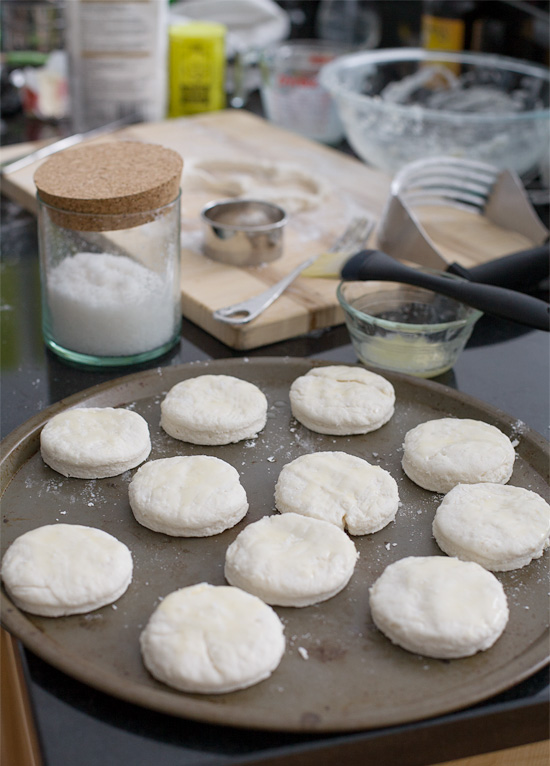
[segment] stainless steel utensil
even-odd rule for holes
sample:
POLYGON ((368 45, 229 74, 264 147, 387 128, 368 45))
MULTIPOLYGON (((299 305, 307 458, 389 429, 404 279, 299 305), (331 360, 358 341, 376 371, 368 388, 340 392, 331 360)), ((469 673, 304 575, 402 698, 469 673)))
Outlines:
POLYGON ((265 200, 237 198, 217 201, 204 206, 200 215, 204 234, 203 251, 205 255, 213 260, 239 267, 256 266, 274 261, 283 254, 283 232, 289 218, 283 208, 276 204, 265 200))
POLYGON ((416 262, 429 268, 446 269, 449 265, 423 227, 415 209, 418 205, 440 205, 463 209, 484 216, 497 226, 523 234, 536 245, 541 245, 547 240, 549 233, 536 214, 517 174, 511 171, 501 171, 492 165, 472 160, 447 157, 433 157, 411 163, 396 174, 391 186, 391 192, 382 214, 377 233, 378 246, 396 258, 416 262))
MULTIPOLYGON (((302 263, 286 276, 270 288, 258 295, 239 303, 216 310, 213 314, 214 318, 225 323, 236 325, 241 325, 251 321, 258 316, 275 301, 294 280, 323 254, 319 253, 311 257, 302 263)), ((339 252, 351 254, 364 245, 374 226, 374 220, 369 216, 362 216, 353 219, 344 232, 334 243, 330 248, 330 252, 339 252)))

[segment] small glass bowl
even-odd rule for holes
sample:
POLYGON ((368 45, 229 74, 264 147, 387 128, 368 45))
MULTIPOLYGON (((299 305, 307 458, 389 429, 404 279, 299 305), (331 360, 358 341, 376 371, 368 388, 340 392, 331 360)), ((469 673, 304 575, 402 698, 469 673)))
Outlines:
POLYGON ((425 289, 402 284, 388 283, 381 289, 370 282, 341 282, 337 289, 338 300, 345 313, 345 321, 357 356, 364 364, 391 371, 401 372, 424 378, 430 378, 441 374, 452 368, 470 336, 476 321, 482 316, 482 312, 459 302, 425 289))

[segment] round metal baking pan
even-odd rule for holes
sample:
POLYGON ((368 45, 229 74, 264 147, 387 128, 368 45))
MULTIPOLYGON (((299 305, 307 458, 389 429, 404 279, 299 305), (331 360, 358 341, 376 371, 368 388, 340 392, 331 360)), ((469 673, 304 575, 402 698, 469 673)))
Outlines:
POLYGON ((444 661, 417 656, 393 645, 375 628, 368 610, 368 588, 390 562, 408 555, 443 555, 432 538, 431 521, 441 497, 413 485, 400 468, 404 433, 422 421, 444 416, 469 417, 494 424, 517 442, 517 458, 511 483, 546 495, 548 491, 547 442, 526 425, 481 402, 436 383, 394 374, 385 376, 396 386, 397 402, 393 420, 374 433, 350 437, 316 435, 292 420, 287 392, 294 378, 324 363, 292 358, 221 359, 141 372, 84 391, 46 409, 11 434, 2 444, 2 554, 17 536, 40 525, 58 522, 85 524, 106 530, 128 545, 134 556, 134 579, 127 592, 114 604, 87 614, 63 618, 42 618, 23 613, 1 592, 1 623, 37 655, 76 679, 119 698, 168 714, 214 723, 249 728, 306 732, 352 731, 406 723, 465 708, 499 693, 534 673, 548 662, 548 554, 523 569, 496 575, 503 584, 510 605, 510 619, 504 634, 490 650, 462 660, 444 661), (203 581, 222 585, 225 550, 244 525, 274 512, 273 488, 283 465, 299 455, 319 450, 344 450, 388 469, 398 482, 401 504, 395 521, 376 534, 353 538, 361 554, 349 586, 329 601, 303 609, 275 608, 284 623, 287 647, 280 665, 269 679, 249 689, 222 695, 185 695, 154 680, 142 666, 138 637, 159 599, 177 588, 203 581), (67 479, 45 466, 39 454, 39 432, 46 421, 59 411, 74 406, 127 406, 143 415, 150 424, 153 448, 150 459, 180 454, 210 454, 226 460, 239 471, 251 505, 247 517, 232 529, 212 538, 175 538, 149 531, 134 520, 126 494, 133 472, 102 480, 67 479), (159 426, 160 401, 171 386, 183 379, 206 373, 226 373, 254 382, 265 392, 269 403, 267 426, 255 439, 221 447, 199 447, 171 439, 159 426))

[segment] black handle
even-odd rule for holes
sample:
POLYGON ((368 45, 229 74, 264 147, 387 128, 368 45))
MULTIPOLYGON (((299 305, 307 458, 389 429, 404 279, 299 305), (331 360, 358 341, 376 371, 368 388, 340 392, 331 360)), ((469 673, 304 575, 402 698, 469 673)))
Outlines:
POLYGON ((364 250, 351 257, 345 264, 342 270, 342 278, 350 280, 371 280, 394 281, 426 288, 455 299, 489 314, 508 319, 538 329, 550 331, 550 305, 546 302, 519 292, 496 286, 463 280, 456 280, 446 276, 408 267, 383 252, 375 250, 364 250))
POLYGON ((537 286, 541 281, 550 276, 550 251, 548 243, 529 249, 513 253, 491 261, 466 269, 457 264, 452 264, 447 271, 464 277, 472 281, 504 287, 515 290, 526 291, 537 286))

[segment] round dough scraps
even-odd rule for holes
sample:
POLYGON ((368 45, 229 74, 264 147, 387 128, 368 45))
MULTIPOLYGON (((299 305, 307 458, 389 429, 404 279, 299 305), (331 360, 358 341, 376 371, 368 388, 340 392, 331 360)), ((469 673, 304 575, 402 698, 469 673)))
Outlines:
POLYGON ((129 500, 134 515, 138 522, 152 530, 174 536, 201 537, 215 535, 235 525, 246 515, 249 507, 245 490, 241 484, 237 470, 226 462, 215 457, 201 455, 197 456, 178 456, 150 461, 139 468, 129 485, 129 500))
POLYGON ((155 678, 181 691, 211 694, 228 692, 251 686, 269 677, 279 664, 285 649, 283 626, 275 611, 257 597, 231 586, 218 586, 202 583, 177 590, 165 597, 153 613, 140 637, 140 644, 144 664, 155 678))
POLYGON ((14 541, 4 555, 1 573, 7 592, 18 607, 28 612, 42 616, 55 617, 89 612, 116 601, 127 589, 132 579, 133 565, 131 554, 127 546, 106 532, 88 526, 64 524, 53 524, 40 527, 25 533, 14 541))
POLYGON ((550 505, 537 493, 516 486, 486 483, 468 485, 462 484, 455 487, 446 495, 436 512, 433 523, 433 534, 440 548, 449 555, 464 560, 474 561, 490 571, 506 571, 523 567, 541 556, 550 543, 550 505))
POLYGON ((301 456, 283 467, 275 486, 275 504, 280 513, 291 512, 329 522, 353 535, 362 535, 378 531, 394 520, 399 504, 399 498, 397 484, 389 472, 358 457, 342 452, 318 452, 301 456))
POLYGON ((496 427, 481 421, 470 419, 443 418, 425 422, 415 427, 405 435, 402 465, 405 472, 410 479, 425 489, 445 494, 458 484, 471 484, 483 482, 505 484, 511 477, 515 459, 515 451, 509 438, 496 427))
POLYGON ((44 462, 54 470, 65 476, 88 479, 105 478, 121 474, 130 469, 134 468, 147 458, 151 450, 151 445, 148 424, 142 416, 135 412, 121 408, 73 408, 55 415, 42 429, 40 437, 41 454, 44 462))
POLYGON ((167 394, 161 405, 161 426, 170 436, 183 441, 201 445, 224 445, 255 437, 265 427, 267 416, 267 399, 261 390, 252 383, 232 376, 207 374, 183 381, 175 385, 167 394))
POLYGON ((293 382, 290 389, 290 399, 292 414, 298 421, 311 430, 319 433, 333 435, 350 435, 367 433, 376 430, 389 421, 394 412, 395 394, 392 384, 381 376, 359 367, 336 365, 314 368, 293 382))
POLYGON ((209 192, 218 198, 227 197, 245 197, 270 201, 281 205, 289 214, 317 208, 328 194, 329 186, 321 177, 304 168, 290 163, 272 162, 265 160, 252 160, 219 158, 211 157, 202 159, 192 158, 187 162, 182 177, 182 186, 189 191, 209 192))
POLYGON ((350 580, 358 555, 354 542, 340 529, 330 523, 288 512, 282 516, 267 516, 247 526, 227 549, 225 564, 225 576, 229 583, 257 596, 268 604, 295 607, 305 607, 331 598, 342 590, 350 580))
POLYGON ((503 587, 494 575, 475 563, 442 556, 412 557, 401 559, 388 566, 369 590, 371 613, 376 626, 394 643, 411 652, 433 658, 452 659, 470 656, 491 647, 501 635, 508 621, 509 611, 503 587))

